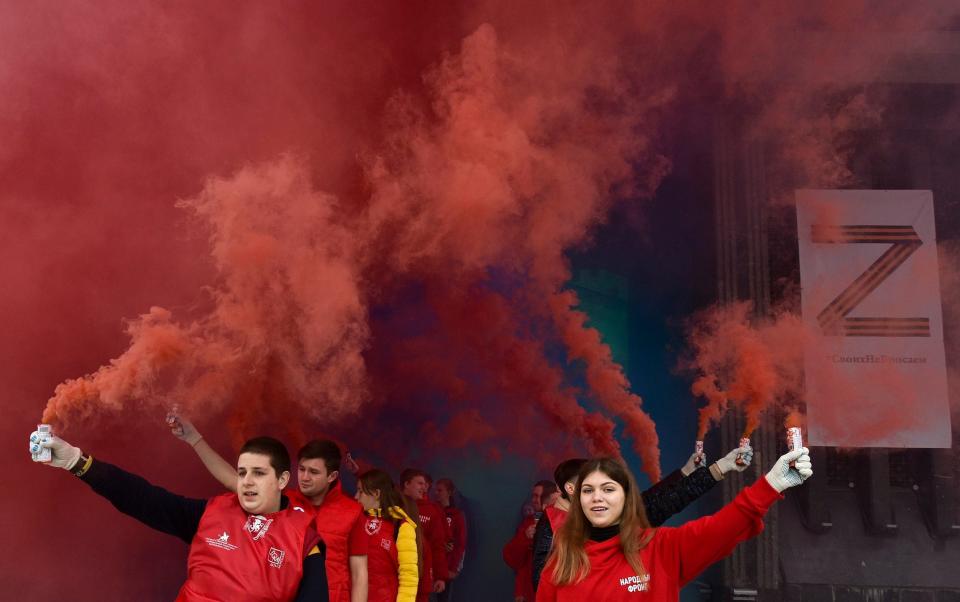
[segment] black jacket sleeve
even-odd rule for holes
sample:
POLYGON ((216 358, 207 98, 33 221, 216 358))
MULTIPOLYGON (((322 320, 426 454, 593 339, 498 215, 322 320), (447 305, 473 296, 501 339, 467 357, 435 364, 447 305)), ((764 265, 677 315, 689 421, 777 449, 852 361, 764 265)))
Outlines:
POLYGON ((533 550, 532 579, 534 591, 538 588, 541 575, 552 547, 553 535, 552 525, 544 512, 544 516, 538 521, 533 540, 533 550))
POLYGON ((329 592, 325 565, 326 553, 324 544, 322 540, 318 545, 320 553, 309 555, 303 560, 303 575, 294 602, 329 602, 329 592))
POLYGON ((205 510, 207 500, 183 497, 151 484, 143 478, 123 470, 111 464, 95 459, 87 472, 81 479, 85 482, 98 494, 105 498, 121 512, 156 530, 175 536, 188 543, 192 540, 198 528, 201 517, 205 510))
POLYGON ((642 493, 646 514, 651 526, 660 526, 675 514, 681 511, 692 502, 715 486, 717 482, 707 467, 702 467, 697 469, 688 476, 683 477, 679 470, 672 473, 661 481, 642 493))

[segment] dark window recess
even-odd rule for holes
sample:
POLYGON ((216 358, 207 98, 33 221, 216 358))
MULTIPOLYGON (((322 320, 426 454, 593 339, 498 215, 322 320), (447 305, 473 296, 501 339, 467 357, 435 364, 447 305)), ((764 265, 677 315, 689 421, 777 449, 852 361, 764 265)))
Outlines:
POLYGON ((839 450, 830 446, 827 450, 827 464, 826 469, 828 485, 832 487, 848 487, 850 483, 855 481, 855 463, 858 453, 856 450, 839 450))
POLYGON ((890 483, 892 487, 912 488, 916 481, 916 472, 914 469, 914 454, 909 450, 891 450, 889 455, 890 477, 890 483))

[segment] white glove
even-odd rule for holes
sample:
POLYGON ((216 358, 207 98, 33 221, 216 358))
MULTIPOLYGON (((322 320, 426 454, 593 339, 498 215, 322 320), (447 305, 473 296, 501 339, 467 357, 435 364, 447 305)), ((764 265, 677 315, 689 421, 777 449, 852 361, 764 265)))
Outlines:
POLYGON ((706 453, 699 454, 700 458, 698 463, 697 458, 698 455, 695 451, 688 459, 687 461, 681 469, 681 473, 685 476, 689 476, 691 474, 697 469, 707 465, 707 457, 706 453))
POLYGON ((811 460, 808 448, 804 448, 789 452, 780 457, 766 476, 767 482, 777 491, 782 493, 786 489, 799 485, 813 474, 811 460), (794 465, 790 466, 792 461, 794 465))
POLYGON ((71 445, 57 436, 53 436, 47 441, 40 443, 40 447, 51 449, 51 461, 41 463, 64 469, 70 470, 74 467, 80 458, 82 453, 79 448, 71 445))
POLYGON ((191 445, 194 446, 203 438, 189 420, 177 413, 172 412, 167 414, 166 420, 171 432, 174 436, 191 445))
POLYGON ((750 465, 754 453, 752 447, 748 445, 742 448, 735 448, 723 457, 719 459, 716 463, 722 474, 726 474, 732 471, 743 472, 750 465), (741 460, 742 465, 736 463, 737 454, 742 454, 741 460))

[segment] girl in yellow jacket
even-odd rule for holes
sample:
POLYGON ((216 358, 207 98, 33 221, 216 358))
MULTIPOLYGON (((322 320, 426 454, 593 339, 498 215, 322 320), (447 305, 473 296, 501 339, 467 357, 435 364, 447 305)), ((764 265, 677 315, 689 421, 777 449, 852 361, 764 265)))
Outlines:
POLYGON ((415 505, 396 490, 393 481, 387 473, 378 469, 371 469, 359 475, 356 499, 364 508, 366 515, 365 532, 370 539, 368 543, 368 602, 415 602, 420 575, 421 538, 415 505))

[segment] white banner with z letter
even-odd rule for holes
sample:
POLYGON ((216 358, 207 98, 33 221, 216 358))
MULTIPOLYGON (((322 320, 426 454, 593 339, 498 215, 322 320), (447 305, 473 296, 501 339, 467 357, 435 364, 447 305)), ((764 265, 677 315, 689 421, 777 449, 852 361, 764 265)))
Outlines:
POLYGON ((951 432, 932 192, 920 190, 798 190, 796 194, 803 323, 811 334, 804 351, 808 441, 818 446, 950 448, 951 432))

